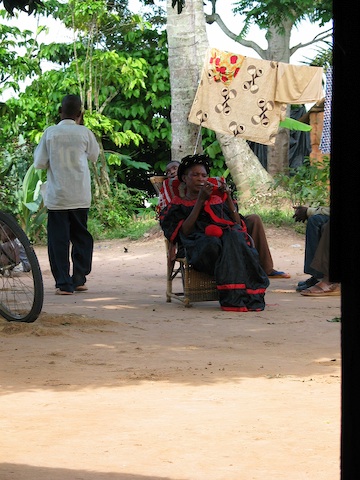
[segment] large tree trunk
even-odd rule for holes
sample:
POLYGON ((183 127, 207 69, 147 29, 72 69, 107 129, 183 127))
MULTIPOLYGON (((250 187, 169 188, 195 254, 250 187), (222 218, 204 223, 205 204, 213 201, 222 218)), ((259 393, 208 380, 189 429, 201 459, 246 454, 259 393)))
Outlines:
MULTIPOLYGON (((171 5, 171 0, 167 0, 167 17, 168 49, 172 104, 171 114, 172 134, 172 160, 178 160, 187 155, 201 152, 201 131, 199 135, 199 126, 188 122, 188 117, 196 92, 204 63, 205 54, 209 46, 202 0, 187 0, 184 8, 180 14, 171 5)), ((245 140, 221 134, 216 134, 223 152, 225 161, 239 193, 244 199, 252 192, 266 188, 271 178, 264 169, 256 156, 249 147, 245 140)))
POLYGON ((182 12, 178 15, 176 6, 172 9, 171 0, 167 0, 167 25, 168 47, 168 60, 170 73, 171 95, 172 102, 171 111, 172 140, 171 159, 180 161, 186 155, 194 154, 197 143, 198 145, 197 152, 201 151, 201 134, 199 139, 199 126, 188 122, 187 118, 196 93, 199 80, 199 74, 208 44, 202 0, 187 0, 182 12))
POLYGON ((242 200, 248 200, 252 195, 267 191, 270 183, 272 178, 261 165, 258 159, 254 154, 245 140, 223 134, 217 133, 216 136, 221 146, 226 163, 236 187, 238 193, 242 200))
MULTIPOLYGON (((289 63, 290 59, 290 37, 293 24, 292 20, 284 20, 282 26, 284 29, 284 33, 280 34, 277 28, 270 26, 267 32, 266 37, 268 44, 268 48, 266 52, 266 59, 271 60, 289 63)), ((269 174, 274 175, 278 173, 282 173, 287 171, 289 166, 289 150, 290 130, 280 127, 274 145, 267 148, 267 170, 269 174)), ((287 116, 290 116, 290 110, 288 106, 287 116)))

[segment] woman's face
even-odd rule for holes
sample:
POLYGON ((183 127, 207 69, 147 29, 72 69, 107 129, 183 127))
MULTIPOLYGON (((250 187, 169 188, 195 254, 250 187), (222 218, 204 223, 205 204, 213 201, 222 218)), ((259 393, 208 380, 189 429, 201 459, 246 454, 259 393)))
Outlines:
POLYGON ((182 179, 185 183, 188 190, 193 191, 199 192, 202 186, 204 185, 208 178, 208 175, 204 166, 202 165, 194 165, 187 170, 182 179))

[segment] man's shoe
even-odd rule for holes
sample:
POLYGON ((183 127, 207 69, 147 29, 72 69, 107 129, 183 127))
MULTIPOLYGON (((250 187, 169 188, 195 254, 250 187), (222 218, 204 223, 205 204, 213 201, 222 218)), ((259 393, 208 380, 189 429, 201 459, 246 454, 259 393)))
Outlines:
POLYGON ((313 276, 304 281, 299 282, 297 287, 295 291, 300 292, 317 284, 320 280, 313 276))

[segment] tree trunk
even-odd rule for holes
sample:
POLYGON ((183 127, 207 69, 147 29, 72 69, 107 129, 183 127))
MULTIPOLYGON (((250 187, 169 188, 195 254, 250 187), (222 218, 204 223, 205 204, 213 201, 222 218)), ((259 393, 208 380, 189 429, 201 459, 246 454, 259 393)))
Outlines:
POLYGON ((270 175, 273 176, 279 173, 287 172, 289 167, 289 143, 290 133, 288 129, 283 128, 279 128, 276 138, 274 146, 268 146, 267 153, 267 170, 270 175))
MULTIPOLYGON (((283 173, 287 171, 289 167, 289 148, 290 130, 283 128, 279 128, 277 136, 276 135, 275 145, 268 147, 267 154, 267 171, 272 176, 279 173, 283 173)), ((276 28, 270 26, 267 32, 266 36, 268 43, 268 49, 266 52, 266 59, 271 60, 289 63, 290 59, 290 38, 293 22, 285 19, 282 25, 284 29, 284 33, 282 36, 276 28)), ((287 111, 287 116, 290 116, 290 109, 288 106, 287 111)))
POLYGON ((93 179, 94 193, 93 195, 94 199, 102 199, 109 196, 111 192, 109 176, 107 170, 107 163, 103 147, 101 140, 99 143, 100 149, 100 156, 99 154, 100 165, 97 163, 90 162, 91 164, 92 175, 93 179))
POLYGON ((268 185, 272 178, 261 165, 258 159, 254 154, 245 140, 223 134, 217 133, 216 136, 221 146, 225 161, 236 187, 236 189, 242 200, 246 200, 256 193, 263 192, 268 189, 268 185))
POLYGON ((177 7, 173 8, 171 0, 167 0, 167 25, 168 47, 168 59, 170 74, 171 96, 172 101, 171 114, 172 136, 171 159, 180 161, 185 156, 201 151, 201 132, 199 137, 199 126, 188 122, 187 118, 196 92, 199 80, 199 74, 208 44, 202 0, 187 0, 181 13, 177 14, 177 7))

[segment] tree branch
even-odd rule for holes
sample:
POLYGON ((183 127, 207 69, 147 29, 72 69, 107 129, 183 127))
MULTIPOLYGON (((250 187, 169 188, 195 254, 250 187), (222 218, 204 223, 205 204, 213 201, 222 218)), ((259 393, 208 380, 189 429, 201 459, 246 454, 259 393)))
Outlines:
POLYGON ((305 43, 301 43, 290 48, 290 56, 294 54, 298 49, 304 48, 310 45, 312 45, 321 41, 326 41, 324 40, 332 36, 332 32, 333 30, 332 28, 320 33, 314 37, 311 41, 305 43))
POLYGON ((224 23, 219 14, 213 12, 211 15, 205 14, 206 23, 211 25, 212 23, 216 22, 220 28, 229 38, 245 47, 251 48, 259 54, 260 58, 265 58, 266 50, 262 49, 257 43, 240 38, 239 36, 230 31, 224 23))

